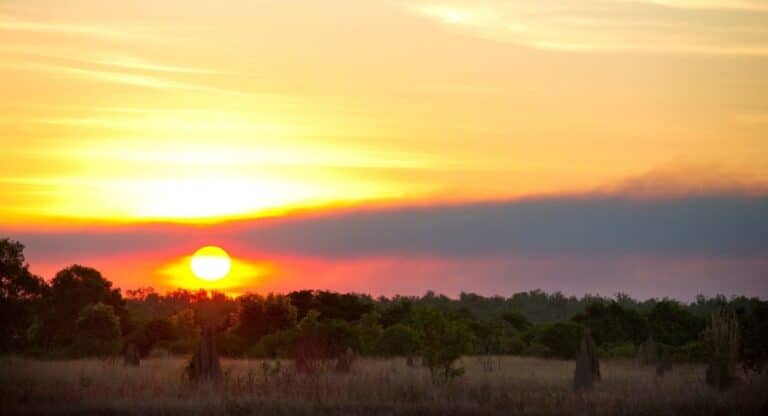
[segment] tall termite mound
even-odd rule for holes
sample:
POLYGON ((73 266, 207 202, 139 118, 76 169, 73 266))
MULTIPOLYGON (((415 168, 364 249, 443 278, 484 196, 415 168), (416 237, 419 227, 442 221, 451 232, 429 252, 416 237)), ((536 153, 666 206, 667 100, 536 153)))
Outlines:
POLYGON ((206 328, 203 333, 200 343, 195 353, 187 366, 187 375, 191 381, 219 381, 222 375, 221 367, 218 354, 215 343, 214 333, 211 328, 206 328))
POLYGON ((661 357, 658 363, 656 368, 656 372, 658 376, 664 376, 668 372, 672 370, 672 364, 669 349, 665 347, 661 347, 661 357))
POLYGON ((736 380, 736 366, 740 344, 740 336, 737 318, 732 310, 723 309, 712 314, 710 324, 702 336, 702 342, 707 356, 708 364, 705 375, 706 382, 717 390, 724 390, 731 386, 736 380))
POLYGON ((638 361, 640 365, 645 366, 650 366, 655 365, 658 361, 658 347, 652 336, 648 336, 650 337, 641 345, 640 350, 638 356, 638 361))
POLYGON ((131 343, 132 344, 128 344, 123 352, 123 356, 124 360, 123 361, 125 366, 140 366, 140 356, 136 345, 131 343))
POLYGON ((591 389, 595 381, 601 380, 599 359, 598 359, 596 346, 588 328, 584 333, 581 341, 580 348, 576 361, 576 366, 574 376, 574 389, 578 391, 591 389))
POLYGON ((355 360, 356 356, 354 352, 351 348, 346 348, 348 349, 337 358, 336 367, 336 371, 344 373, 350 372, 353 364, 355 360))

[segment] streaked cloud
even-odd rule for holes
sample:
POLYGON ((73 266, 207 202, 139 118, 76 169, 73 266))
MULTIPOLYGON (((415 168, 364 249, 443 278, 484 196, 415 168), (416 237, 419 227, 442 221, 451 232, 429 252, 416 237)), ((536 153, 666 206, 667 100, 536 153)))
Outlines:
POLYGON ((127 40, 146 37, 139 31, 126 31, 114 30, 106 26, 66 23, 58 23, 22 20, 7 16, 0 15, 0 31, 11 31, 34 32, 49 34, 70 34, 104 38, 116 40, 127 40))
POLYGON ((515 0, 507 1, 494 0, 472 1, 457 0, 439 3, 417 1, 408 3, 407 8, 418 15, 425 16, 452 27, 456 31, 483 38, 539 49, 572 52, 612 52, 627 53, 768 56, 768 29, 764 22, 768 5, 761 1, 745 1, 741 2, 669 0, 653 1, 615 1, 609 2, 597 0, 532 2, 515 0))

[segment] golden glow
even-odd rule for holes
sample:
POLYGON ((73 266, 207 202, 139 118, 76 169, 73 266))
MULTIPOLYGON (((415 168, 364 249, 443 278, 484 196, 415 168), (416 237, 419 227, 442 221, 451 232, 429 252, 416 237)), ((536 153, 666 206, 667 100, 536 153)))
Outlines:
MULTIPOLYGON (((260 285, 268 277, 274 273, 274 266, 265 262, 257 263, 229 256, 229 270, 224 278, 210 279, 201 277, 193 270, 191 266, 195 260, 195 255, 178 258, 168 262, 157 268, 155 272, 164 282, 158 286, 187 288, 193 290, 200 289, 221 291, 231 295, 237 295, 260 285)), ((223 266, 223 264, 211 267, 220 273, 223 266)))
POLYGON ((190 261, 190 268, 195 275, 201 279, 209 281, 215 281, 224 278, 230 272, 231 266, 231 260, 227 252, 220 247, 212 246, 207 246, 199 249, 195 252, 190 261))
POLYGON ((295 5, 277 0, 259 9, 247 0, 232 0, 226 8, 209 7, 203 2, 137 0, 133 2, 5 0, 0 7, 0 227, 59 222, 211 222, 282 214, 293 210, 385 201, 416 203, 519 197, 534 194, 587 191, 617 184, 656 169, 697 166, 763 182, 768 180, 765 138, 768 134, 768 85, 763 81, 768 53, 768 27, 749 13, 766 14, 764 0, 651 0, 627 1, 419 0, 380 2, 333 0, 295 5))

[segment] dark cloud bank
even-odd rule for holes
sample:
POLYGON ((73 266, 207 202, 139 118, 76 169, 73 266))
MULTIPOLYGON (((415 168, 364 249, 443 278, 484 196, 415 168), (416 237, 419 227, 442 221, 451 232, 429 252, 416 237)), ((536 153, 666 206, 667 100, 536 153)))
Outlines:
MULTIPOLYGON (((190 250, 201 244, 235 245, 258 254, 271 253, 287 256, 312 257, 342 265, 349 261, 370 258, 433 259, 455 263, 440 270, 440 276, 423 276, 419 269, 409 270, 407 261, 393 263, 386 274, 399 273, 392 268, 403 266, 399 279, 426 279, 439 292, 441 275, 453 280, 452 291, 466 283, 462 290, 504 294, 527 287, 543 286, 548 289, 612 294, 624 288, 636 295, 690 297, 698 293, 733 293, 766 297, 768 293, 768 195, 721 194, 643 199, 615 195, 562 196, 502 202, 361 210, 246 221, 202 227, 175 225, 147 225, 48 233, 18 233, 9 236, 28 245, 30 262, 52 258, 66 259, 69 255, 111 255, 148 252, 188 246, 190 250), (474 274, 470 277, 451 276, 451 269, 474 274)), ((383 276, 381 269, 366 277, 383 276)))
POLYGON ((189 243, 236 240, 258 250, 291 254, 337 258, 386 255, 472 257, 506 254, 527 255, 578 255, 719 256, 754 257, 768 254, 768 196, 704 196, 658 199, 636 199, 618 196, 567 197, 563 196, 502 202, 348 211, 337 213, 255 220, 206 227, 178 225, 145 225, 84 229, 54 232, 17 232, 9 236, 23 241, 32 249, 50 255, 75 251, 112 254, 128 251, 142 251, 189 243))
POLYGON ((376 255, 435 256, 472 257, 505 254, 528 255, 588 255, 614 256, 637 255, 660 256, 760 256, 768 253, 768 197, 703 196, 656 200, 642 200, 611 196, 607 197, 559 197, 466 205, 440 206, 348 213, 319 217, 248 224, 241 229, 238 236, 242 241, 259 248, 327 257, 347 257, 376 255))

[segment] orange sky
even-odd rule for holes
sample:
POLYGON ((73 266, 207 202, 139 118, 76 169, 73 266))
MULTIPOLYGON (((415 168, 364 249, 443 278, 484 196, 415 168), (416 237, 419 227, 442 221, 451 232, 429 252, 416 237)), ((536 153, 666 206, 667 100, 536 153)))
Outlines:
MULTIPOLYGON (((77 225, 159 222, 207 223, 285 214, 297 210, 347 206, 418 205, 631 189, 640 193, 730 188, 762 190, 768 179, 768 3, 763 0, 556 0, 544 2, 509 0, 460 0, 196 1, 4 0, 0 5, 0 230, 44 230, 77 225)), ((146 267, 156 273, 189 253, 179 253, 146 267)))

